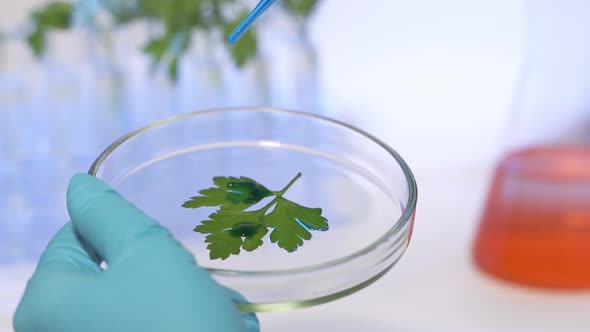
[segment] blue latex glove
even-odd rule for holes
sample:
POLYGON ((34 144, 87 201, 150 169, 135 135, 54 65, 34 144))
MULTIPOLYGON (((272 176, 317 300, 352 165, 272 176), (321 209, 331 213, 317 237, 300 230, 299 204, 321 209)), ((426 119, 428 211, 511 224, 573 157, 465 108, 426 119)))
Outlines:
POLYGON ((71 222, 67 223, 50 242, 42 256, 15 314, 14 327, 17 332, 42 331, 76 332, 163 331, 185 332, 208 331, 258 331, 258 323, 254 315, 240 315, 230 299, 232 293, 216 283, 205 270, 197 266, 193 257, 167 230, 123 198, 103 182, 89 175, 81 174, 72 178, 67 195, 67 201, 71 222), (105 271, 100 268, 99 256, 109 264, 105 271))

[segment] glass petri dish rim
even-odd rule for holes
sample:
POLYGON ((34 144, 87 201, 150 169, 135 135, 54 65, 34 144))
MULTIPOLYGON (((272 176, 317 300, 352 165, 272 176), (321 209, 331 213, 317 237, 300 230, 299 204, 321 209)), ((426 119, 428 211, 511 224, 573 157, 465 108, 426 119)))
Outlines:
POLYGON ((416 209, 418 192, 416 180, 409 166, 401 156, 387 144, 369 133, 347 123, 324 116, 307 112, 267 107, 227 107, 202 110, 184 113, 164 118, 125 134, 111 144, 98 156, 89 169, 88 174, 95 177, 104 161, 120 146, 126 142, 148 131, 176 121, 210 114, 230 112, 257 112, 280 113, 290 115, 306 117, 350 130, 367 138, 382 148, 395 160, 402 170, 408 186, 408 202, 401 216, 387 232, 366 247, 344 257, 327 262, 298 268, 261 271, 239 271, 224 269, 218 269, 201 266, 212 274, 218 275, 247 277, 287 275, 304 273, 327 269, 346 263, 371 252, 388 239, 404 228, 413 216, 416 209))

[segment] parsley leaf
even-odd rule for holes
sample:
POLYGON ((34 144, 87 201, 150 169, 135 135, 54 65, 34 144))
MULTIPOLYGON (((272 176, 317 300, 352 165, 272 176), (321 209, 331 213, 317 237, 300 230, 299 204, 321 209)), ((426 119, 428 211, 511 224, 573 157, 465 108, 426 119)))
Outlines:
POLYGON ((212 220, 207 220, 193 230, 200 233, 208 234, 205 242, 209 243, 208 247, 211 259, 215 259, 219 258, 224 259, 228 258, 231 254, 238 255, 241 248, 247 251, 253 251, 263 244, 262 238, 267 232, 267 228, 261 224, 261 218, 264 214, 263 211, 249 211, 222 210, 209 216, 212 220))
POLYGON ((198 208, 206 206, 221 206, 222 209, 239 210, 244 210, 265 198, 273 195, 273 193, 265 187, 253 180, 245 177, 235 178, 237 177, 215 177, 213 180, 217 186, 199 191, 202 196, 191 197, 190 200, 184 203, 182 207, 189 208, 198 208))
POLYGON ((285 198, 284 195, 289 189, 303 174, 299 173, 285 188, 277 192, 271 191, 259 183, 249 178, 243 177, 216 177, 212 180, 218 186, 199 191, 202 196, 193 197, 182 205, 186 208, 198 208, 208 206, 220 206, 219 210, 209 216, 209 220, 202 221, 200 225, 194 228, 195 232, 206 234, 205 241, 210 252, 210 258, 224 260, 233 255, 238 255, 242 250, 253 251, 263 245, 263 239, 271 229, 270 241, 288 252, 293 252, 303 245, 304 241, 312 238, 311 230, 326 231, 330 228, 327 219, 322 216, 322 209, 305 207, 285 198), (258 209, 250 211, 245 210, 270 196, 275 196, 269 203, 258 209))
POLYGON ((309 230, 317 230, 324 231, 328 230, 327 218, 322 217, 322 210, 318 208, 314 209, 304 207, 281 197, 278 197, 275 209, 269 214, 262 219, 266 226, 274 228, 270 235, 271 242, 276 243, 282 248, 289 252, 293 252, 303 245, 304 240, 310 240, 312 236, 309 230))

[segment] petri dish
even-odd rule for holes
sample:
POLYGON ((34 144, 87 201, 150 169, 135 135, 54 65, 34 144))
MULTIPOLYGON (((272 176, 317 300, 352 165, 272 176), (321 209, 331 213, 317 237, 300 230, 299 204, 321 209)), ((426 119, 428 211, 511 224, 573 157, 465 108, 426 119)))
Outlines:
POLYGON ((244 312, 269 312, 307 307, 335 300, 364 288, 377 280, 391 269, 402 256, 411 239, 417 199, 417 186, 409 166, 392 148, 368 133, 336 120, 304 112, 266 108, 233 108, 198 111, 166 118, 121 137, 100 154, 88 172, 101 179, 162 224, 194 255, 199 265, 207 269, 217 282, 244 295, 235 303, 244 312), (294 252, 287 252, 271 242, 267 233, 261 247, 251 252, 243 251, 226 259, 211 259, 204 235, 192 230, 216 211, 216 207, 193 209, 182 208, 182 204, 203 189, 213 187, 213 178, 219 176, 249 177, 272 190, 280 190, 298 173, 303 174, 283 197, 302 205, 322 209, 322 215, 328 220, 329 230, 321 232, 312 231, 312 237, 294 252))

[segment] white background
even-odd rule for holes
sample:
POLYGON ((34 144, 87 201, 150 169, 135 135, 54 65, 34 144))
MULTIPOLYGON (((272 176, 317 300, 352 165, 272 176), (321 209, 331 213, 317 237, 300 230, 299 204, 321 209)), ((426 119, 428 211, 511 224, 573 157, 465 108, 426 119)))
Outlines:
MULTIPOLYGON (((412 0, 325 0, 314 24, 314 38, 320 48, 322 67, 322 85, 331 114, 351 121, 387 141, 405 157, 416 172, 420 190, 415 232, 407 254, 393 271, 373 286, 341 301, 291 315, 301 315, 301 324, 308 330, 334 330, 336 324, 321 328, 313 322, 317 314, 335 318, 340 331, 388 331, 523 328, 564 330, 578 328, 590 331, 590 293, 564 294, 526 289, 498 282, 479 273, 471 264, 469 253, 473 233, 484 197, 493 161, 501 149, 502 134, 509 113, 512 94, 523 56, 523 31, 524 5, 522 0, 412 0)), ((9 272, 0 270, 0 327, 8 322, 30 269, 12 267, 9 272)), ((19 21, 20 10, 34 1, 0 0, 0 26, 19 21)), ((269 321, 282 319, 280 313, 269 321)))

